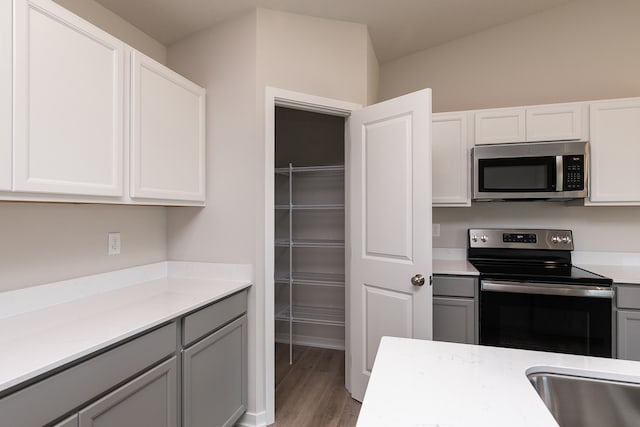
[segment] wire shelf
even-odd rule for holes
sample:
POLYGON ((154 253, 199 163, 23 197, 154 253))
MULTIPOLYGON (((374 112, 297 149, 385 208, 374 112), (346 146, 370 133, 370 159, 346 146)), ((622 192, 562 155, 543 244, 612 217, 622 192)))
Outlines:
POLYGON ((330 203, 326 204, 293 204, 295 205, 281 204, 275 205, 275 210, 289 210, 290 208, 293 210, 343 210, 345 207, 344 203, 330 203))
MULTIPOLYGON (((296 239, 291 242, 291 246, 295 248, 344 248, 345 246, 344 240, 328 240, 306 239, 296 239)), ((290 243, 288 239, 276 239, 274 243, 276 247, 289 247, 290 243)))
MULTIPOLYGON (((343 274, 322 273, 304 272, 294 272, 292 276, 292 284, 297 285, 322 286, 327 287, 337 287, 344 288, 345 284, 345 275, 343 274)), ((275 274, 275 283, 288 284, 290 277, 288 273, 284 272, 275 274)))
POLYGON ((288 168, 290 167, 276 168, 274 170, 276 174, 280 174, 287 175, 291 172, 292 173, 328 173, 335 172, 344 173, 345 169, 344 165, 328 165, 324 166, 314 166, 300 167, 296 167, 288 168))
POLYGON ((330 326, 345 326, 344 307, 332 307, 306 306, 294 305, 293 307, 291 319, 290 318, 290 312, 288 307, 280 307, 279 311, 277 306, 275 319, 278 321, 287 321, 291 320, 294 323, 300 323, 330 326))

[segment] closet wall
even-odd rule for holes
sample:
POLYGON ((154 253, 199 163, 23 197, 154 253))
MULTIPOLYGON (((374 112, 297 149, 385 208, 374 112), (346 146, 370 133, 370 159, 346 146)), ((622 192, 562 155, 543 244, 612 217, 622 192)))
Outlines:
POLYGON ((345 337, 345 265, 344 152, 344 118, 279 107, 276 109, 275 190, 275 289, 276 341, 281 342, 331 348, 344 349, 345 337))

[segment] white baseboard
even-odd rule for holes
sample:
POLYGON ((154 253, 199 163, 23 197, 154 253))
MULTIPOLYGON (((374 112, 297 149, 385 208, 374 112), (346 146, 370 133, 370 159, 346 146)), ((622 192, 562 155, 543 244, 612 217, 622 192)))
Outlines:
MULTIPOLYGON (((345 350, 345 345, 344 340, 339 339, 327 338, 312 336, 299 335, 293 334, 293 344, 298 345, 330 349, 341 350, 345 350)), ((282 333, 280 334, 276 334, 275 338, 275 342, 289 344, 289 339, 288 334, 282 333)))
POLYGON ((265 427, 269 425, 266 418, 266 412, 252 413, 246 412, 240 419, 236 424, 236 426, 245 427, 265 427))

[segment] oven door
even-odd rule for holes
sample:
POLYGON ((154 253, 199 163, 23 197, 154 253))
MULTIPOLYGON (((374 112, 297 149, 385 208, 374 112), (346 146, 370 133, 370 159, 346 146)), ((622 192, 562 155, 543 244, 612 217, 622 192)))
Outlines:
POLYGON ((529 283, 482 280, 480 296, 480 344, 515 348, 604 357, 612 357, 612 301, 614 292, 612 288, 606 287, 529 283))

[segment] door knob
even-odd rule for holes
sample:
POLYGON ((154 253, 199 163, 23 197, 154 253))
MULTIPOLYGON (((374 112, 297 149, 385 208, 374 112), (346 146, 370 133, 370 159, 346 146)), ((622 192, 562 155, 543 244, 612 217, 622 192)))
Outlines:
POLYGON ((421 274, 417 274, 411 278, 411 281, 412 285, 417 286, 423 286, 425 283, 425 279, 423 275, 421 274))

